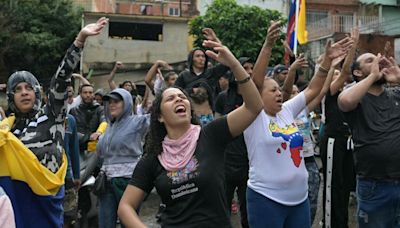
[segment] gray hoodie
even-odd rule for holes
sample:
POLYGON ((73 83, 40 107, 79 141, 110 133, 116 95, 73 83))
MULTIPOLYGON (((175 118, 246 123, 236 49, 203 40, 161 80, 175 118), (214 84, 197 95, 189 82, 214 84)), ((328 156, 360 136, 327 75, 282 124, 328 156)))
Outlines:
POLYGON ((109 94, 117 94, 122 97, 124 104, 124 109, 121 115, 113 120, 112 121, 109 109, 109 101, 104 101, 106 119, 108 126, 103 136, 101 136, 97 147, 97 152, 99 153, 100 157, 104 159, 103 165, 112 165, 128 163, 134 163, 136 164, 143 152, 142 141, 149 127, 150 121, 150 115, 133 115, 132 111, 133 103, 131 94, 127 91, 123 89, 117 88, 109 94))

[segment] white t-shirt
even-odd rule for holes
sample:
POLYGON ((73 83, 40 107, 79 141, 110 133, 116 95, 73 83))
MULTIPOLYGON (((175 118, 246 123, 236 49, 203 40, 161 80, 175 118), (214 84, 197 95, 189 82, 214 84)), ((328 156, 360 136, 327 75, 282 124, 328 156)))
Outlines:
POLYGON ((294 123, 296 117, 306 106, 306 100, 303 92, 283 104, 282 110, 273 117, 266 114, 265 111, 261 111, 256 119, 244 132, 244 136, 248 153, 250 166, 249 173, 248 187, 262 195, 281 204, 291 206, 300 204, 306 200, 308 196, 308 174, 305 166, 302 149, 303 143, 303 138, 294 123))

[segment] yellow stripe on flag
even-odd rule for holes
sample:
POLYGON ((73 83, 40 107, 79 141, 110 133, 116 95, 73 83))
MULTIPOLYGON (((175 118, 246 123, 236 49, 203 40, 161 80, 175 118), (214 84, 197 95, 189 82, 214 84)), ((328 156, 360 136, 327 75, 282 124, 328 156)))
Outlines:
POLYGON ((300 9, 299 11, 298 24, 297 38, 300 44, 304 44, 308 42, 308 33, 306 29, 306 0, 301 0, 300 9))
POLYGON ((34 153, 25 146, 15 135, 10 132, 11 127, 16 118, 12 116, 5 119, 0 123, 0 176, 7 176, 14 180, 22 181, 29 185, 29 186, 35 194, 43 196, 56 195, 59 191, 60 187, 64 186, 64 181, 67 169, 67 158, 65 152, 63 154, 63 161, 61 166, 57 173, 52 172, 41 164, 34 153))

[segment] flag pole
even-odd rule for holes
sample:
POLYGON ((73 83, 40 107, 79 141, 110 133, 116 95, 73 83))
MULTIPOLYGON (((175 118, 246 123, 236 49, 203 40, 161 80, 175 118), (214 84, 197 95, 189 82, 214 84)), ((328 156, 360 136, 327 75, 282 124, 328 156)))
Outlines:
POLYGON ((294 38, 294 42, 293 46, 294 44, 293 52, 294 50, 294 55, 297 56, 297 51, 298 41, 297 37, 298 29, 298 24, 299 12, 300 4, 300 0, 296 0, 296 6, 295 21, 294 38))

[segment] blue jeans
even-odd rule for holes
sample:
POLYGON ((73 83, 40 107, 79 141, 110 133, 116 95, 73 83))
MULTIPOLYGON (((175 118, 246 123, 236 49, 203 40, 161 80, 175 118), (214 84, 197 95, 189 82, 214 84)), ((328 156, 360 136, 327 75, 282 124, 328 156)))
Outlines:
POLYGON ((116 226, 117 216, 118 204, 119 206, 119 201, 114 193, 113 189, 111 185, 110 181, 107 181, 106 186, 106 190, 99 198, 99 227, 102 228, 115 228, 116 226))
POLYGON ((311 161, 307 161, 307 159, 305 163, 308 174, 308 197, 310 205, 311 223, 312 224, 314 220, 316 213, 318 205, 318 197, 320 182, 320 178, 318 166, 314 158, 315 157, 310 157, 311 161))
POLYGON ((357 213, 358 223, 360 228, 400 228, 400 180, 375 180, 359 177, 357 180, 357 189, 358 209, 357 213))
POLYGON ((308 199, 298 205, 294 206, 286 206, 269 199, 266 197, 256 192, 250 188, 247 188, 247 204, 248 218, 249 226, 253 228, 264 228, 268 227, 279 228, 311 228, 310 219, 310 210, 309 203, 308 199))

